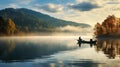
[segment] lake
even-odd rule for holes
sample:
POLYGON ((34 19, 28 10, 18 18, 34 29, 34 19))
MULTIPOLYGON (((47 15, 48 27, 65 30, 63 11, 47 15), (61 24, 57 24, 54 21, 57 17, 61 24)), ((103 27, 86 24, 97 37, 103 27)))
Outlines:
MULTIPOLYGON (((97 40, 97 44, 91 46, 88 44, 81 44, 81 47, 78 46, 77 42, 78 36, 28 36, 24 37, 23 36, 19 37, 0 37, 0 67, 120 67, 120 40, 118 39, 99 39, 97 40)), ((93 37, 89 36, 82 36, 83 39, 88 40, 93 37)))

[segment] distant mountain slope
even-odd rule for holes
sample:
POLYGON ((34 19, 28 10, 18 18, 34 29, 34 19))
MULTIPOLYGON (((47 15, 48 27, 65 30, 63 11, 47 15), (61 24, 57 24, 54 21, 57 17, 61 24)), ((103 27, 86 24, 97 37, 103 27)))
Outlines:
POLYGON ((26 29, 32 32, 36 32, 40 31, 38 32, 45 31, 54 31, 55 28, 69 26, 67 25, 80 27, 82 28, 86 28, 91 26, 90 25, 82 23, 77 23, 69 21, 66 21, 54 18, 48 15, 43 14, 39 12, 34 11, 29 9, 23 8, 17 9, 9 8, 5 8, 7 9, 0 10, 0 16, 2 17, 11 18, 14 22, 17 28, 21 29, 22 30, 26 29))

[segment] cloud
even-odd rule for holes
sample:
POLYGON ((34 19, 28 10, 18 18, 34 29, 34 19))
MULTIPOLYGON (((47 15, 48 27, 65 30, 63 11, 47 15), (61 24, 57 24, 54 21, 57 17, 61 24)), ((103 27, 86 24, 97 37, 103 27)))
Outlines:
POLYGON ((16 3, 22 4, 26 5, 29 4, 35 0, 16 0, 16 3))
POLYGON ((9 8, 18 8, 18 5, 14 4, 10 4, 6 7, 9 8))
POLYGON ((77 3, 84 2, 89 2, 94 3, 100 5, 104 5, 105 7, 105 4, 120 4, 120 0, 76 0, 77 3))
POLYGON ((89 2, 81 2, 81 3, 73 5, 69 5, 67 6, 73 9, 81 11, 89 11, 96 8, 100 8, 100 6, 96 4, 89 2))
POLYGON ((50 3, 48 4, 42 5, 36 4, 35 7, 39 7, 37 8, 44 10, 48 12, 57 13, 58 12, 62 12, 63 8, 61 5, 58 5, 50 3))
POLYGON ((107 2, 107 4, 120 4, 120 2, 116 1, 112 2, 111 0, 111 2, 107 2))

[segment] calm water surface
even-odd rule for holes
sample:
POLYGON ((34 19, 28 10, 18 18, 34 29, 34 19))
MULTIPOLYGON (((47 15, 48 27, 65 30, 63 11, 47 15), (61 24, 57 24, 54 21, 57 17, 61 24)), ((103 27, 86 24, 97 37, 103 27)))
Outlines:
MULTIPOLYGON (((28 37, 1 37, 0 40, 0 67, 120 67, 120 40, 118 39, 98 39, 98 41, 96 45, 93 45, 91 48, 89 44, 82 44, 81 47, 78 46, 76 41, 78 37, 79 36, 36 36, 30 37, 26 36, 28 37)), ((92 37, 87 36, 89 37, 85 36, 87 37, 82 37, 83 39, 88 40, 92 37)))

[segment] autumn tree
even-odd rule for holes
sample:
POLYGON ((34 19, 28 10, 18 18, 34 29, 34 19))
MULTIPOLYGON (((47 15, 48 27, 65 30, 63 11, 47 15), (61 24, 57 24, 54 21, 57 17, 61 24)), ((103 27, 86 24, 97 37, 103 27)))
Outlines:
POLYGON ((16 29, 16 27, 14 23, 10 18, 6 18, 0 17, 0 34, 9 35, 13 35, 16 29))
POLYGON ((97 23, 95 26, 94 30, 95 30, 94 34, 99 36, 100 34, 101 36, 102 28, 101 26, 100 23, 97 23))
POLYGON ((118 35, 119 30, 120 26, 120 18, 117 18, 113 15, 111 15, 107 17, 102 23, 103 24, 97 23, 95 26, 95 34, 96 36, 105 35, 118 35))

